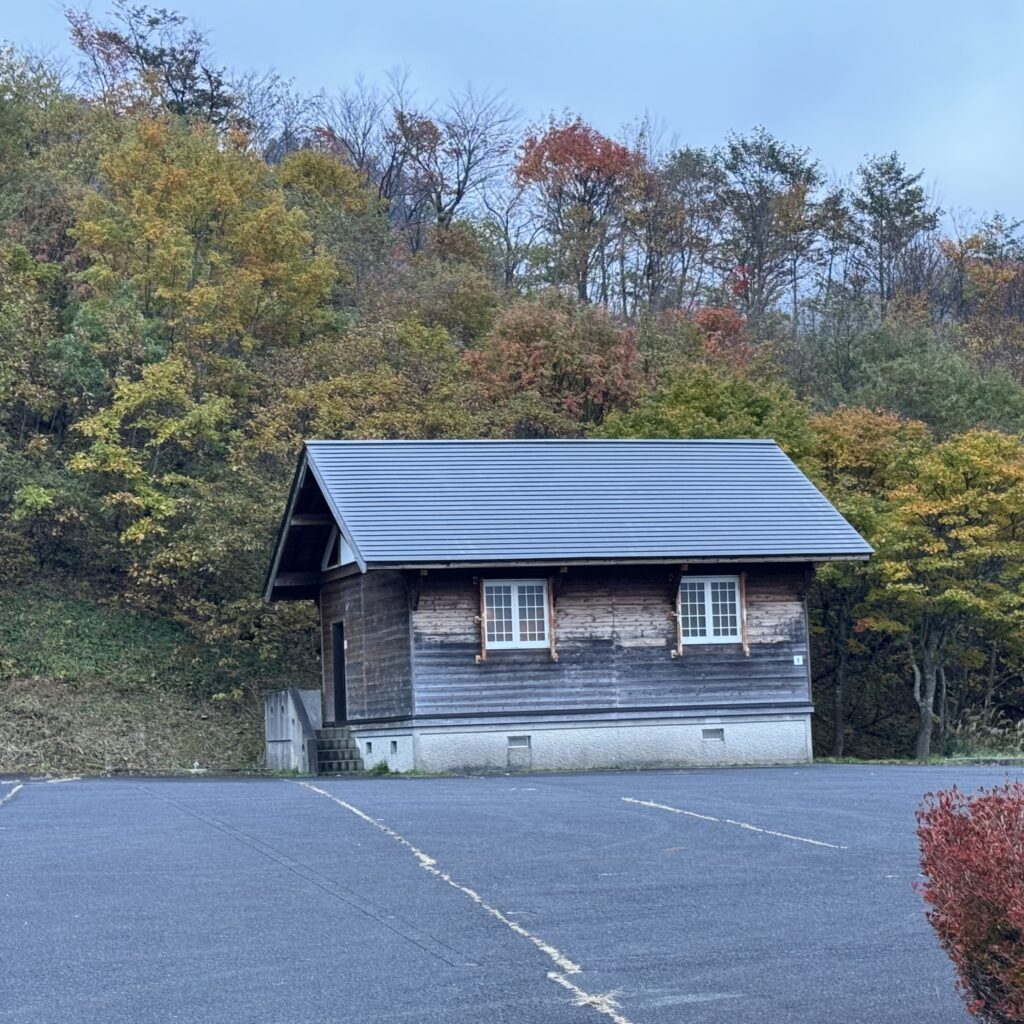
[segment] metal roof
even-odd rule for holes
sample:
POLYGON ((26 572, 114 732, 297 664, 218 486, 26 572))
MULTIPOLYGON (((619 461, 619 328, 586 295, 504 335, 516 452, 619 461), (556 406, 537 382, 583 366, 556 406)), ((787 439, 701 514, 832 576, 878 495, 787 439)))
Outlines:
MULTIPOLYGON (((455 440, 403 441, 347 440, 306 442, 304 457, 360 567, 391 564, 729 558, 865 558, 873 550, 772 440, 455 440)), ((277 548, 289 526, 286 516, 277 548)))

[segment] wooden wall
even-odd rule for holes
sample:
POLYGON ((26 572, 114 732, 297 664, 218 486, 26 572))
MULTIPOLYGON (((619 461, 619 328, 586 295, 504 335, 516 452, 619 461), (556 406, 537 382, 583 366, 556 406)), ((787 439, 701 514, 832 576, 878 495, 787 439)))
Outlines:
MULTIPOLYGON (((676 569, 664 566, 628 567, 570 567, 565 574, 556 573, 557 663, 547 650, 492 650, 483 664, 474 661, 479 649, 479 571, 434 571, 414 581, 413 652, 416 715, 587 709, 651 709, 661 707, 705 709, 751 706, 806 706, 810 700, 807 630, 803 599, 810 571, 806 565, 704 566, 693 575, 747 573, 747 618, 750 655, 745 657, 741 644, 686 645, 682 656, 674 659, 676 569), (804 665, 794 665, 794 655, 803 655, 804 665)), ((520 578, 532 576, 528 569, 503 574, 520 578)))
POLYGON ((326 583, 320 590, 320 608, 325 721, 335 721, 331 627, 332 622, 342 621, 347 642, 346 657, 348 721, 408 716, 413 711, 408 586, 402 572, 380 570, 326 583))

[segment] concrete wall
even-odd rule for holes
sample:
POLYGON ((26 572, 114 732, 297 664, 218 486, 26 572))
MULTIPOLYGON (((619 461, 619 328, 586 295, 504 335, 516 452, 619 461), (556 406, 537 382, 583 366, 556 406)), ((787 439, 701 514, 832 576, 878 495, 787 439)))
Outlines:
POLYGON ((314 730, 321 727, 321 691, 317 689, 305 689, 290 688, 265 693, 265 757, 267 768, 273 771, 297 771, 313 773, 316 765, 310 763, 310 756, 316 758, 314 730), (311 756, 309 740, 313 740, 311 756))
POLYGON ((353 730, 367 768, 382 761, 395 771, 419 770, 433 772, 534 770, 809 763, 812 757, 809 713, 766 716, 704 716, 683 721, 650 719, 607 722, 504 722, 500 724, 468 724, 409 728, 353 730))

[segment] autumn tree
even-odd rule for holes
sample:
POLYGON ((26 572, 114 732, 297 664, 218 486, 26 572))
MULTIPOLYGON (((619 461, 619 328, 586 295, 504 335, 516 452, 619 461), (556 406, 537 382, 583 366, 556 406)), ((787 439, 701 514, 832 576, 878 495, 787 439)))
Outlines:
POLYGON ((454 95, 437 111, 394 110, 394 130, 405 151, 413 188, 425 196, 437 225, 443 228, 448 226, 468 201, 473 199, 505 170, 501 160, 512 148, 513 109, 499 97, 469 89, 459 95, 454 95))
POLYGON ((589 426, 601 423, 610 412, 629 406, 641 392, 644 384, 634 332, 616 323, 607 313, 554 294, 540 301, 518 302, 505 309, 482 344, 466 356, 486 400, 493 404, 492 432, 519 437, 574 436, 589 426))
MULTIPOLYGON (((579 302, 588 302, 591 296, 593 270, 599 269, 614 217, 641 162, 636 153, 602 134, 578 117, 566 117, 561 120, 551 119, 546 129, 530 132, 522 143, 516 170, 518 180, 530 186, 537 197, 554 253, 553 279, 556 284, 571 283, 579 302)), ((610 283, 606 276, 598 284, 598 297, 607 298, 610 283)))
POLYGON ((988 367, 1010 370, 1019 381, 1024 381, 1024 240, 1021 236, 1021 224, 996 214, 961 238, 943 240, 941 248, 955 275, 956 313, 964 323, 969 349, 988 367))
POLYGON ((83 58, 82 76, 95 96, 113 109, 154 114, 161 111, 178 116, 201 119, 219 127, 228 124, 236 113, 237 103, 224 69, 215 64, 206 36, 175 11, 135 4, 130 0, 113 0, 113 23, 97 24, 86 10, 67 9, 72 41, 83 58))
POLYGON ((633 409, 610 416, 601 429, 602 436, 621 437, 694 438, 770 438, 775 440, 795 459, 802 459, 811 449, 810 410, 783 382, 754 379, 711 361, 674 367, 666 373, 660 387, 644 398, 633 409))
POLYGON ((721 213, 719 191, 722 181, 721 163, 716 154, 701 149, 685 148, 663 156, 652 154, 637 171, 625 212, 625 221, 637 262, 634 287, 636 304, 641 307, 693 309, 713 282, 711 270, 719 237, 721 213))
POLYGON ((911 674, 918 717, 915 757, 926 761, 930 753, 937 688, 957 639, 968 627, 1019 631, 1024 625, 1024 528, 1024 453, 1019 438, 994 432, 972 431, 943 442, 916 460, 911 477, 887 494, 888 509, 880 517, 872 539, 878 552, 871 569, 876 585, 861 627, 889 633, 902 645, 911 674))
MULTIPOLYGON (((889 507, 889 493, 913 479, 918 460, 934 445, 929 430, 923 423, 863 408, 847 408, 812 420, 813 444, 803 466, 834 505, 866 538, 874 538, 889 507)), ((810 600, 814 634, 822 656, 815 659, 817 680, 828 680, 829 701, 830 749, 833 756, 844 756, 847 737, 847 707, 856 660, 866 654, 870 673, 873 652, 866 650, 864 631, 857 628, 874 585, 868 565, 838 562, 818 567, 810 600)))
POLYGON ((324 325, 322 306, 335 266, 314 250, 303 212, 289 208, 265 163, 245 151, 243 141, 221 140, 210 127, 163 120, 145 121, 101 162, 99 185, 82 196, 73 233, 78 257, 87 265, 78 278, 92 308, 115 301, 127 290, 145 318, 159 322, 161 343, 196 367, 205 362, 205 372, 225 372, 243 353, 269 345, 296 343, 324 325))

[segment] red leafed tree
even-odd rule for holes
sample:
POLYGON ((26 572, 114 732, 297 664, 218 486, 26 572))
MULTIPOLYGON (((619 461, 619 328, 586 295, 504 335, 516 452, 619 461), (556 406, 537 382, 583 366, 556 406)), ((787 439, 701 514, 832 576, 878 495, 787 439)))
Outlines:
POLYGON ((567 298, 553 295, 540 302, 519 302, 505 309, 482 347, 466 355, 480 389, 503 420, 495 429, 511 436, 578 436, 588 425, 599 424, 609 412, 626 407, 637 399, 645 384, 634 329, 622 327, 608 314, 595 306, 582 306, 567 298))
POLYGON ((969 796, 954 788, 929 795, 917 815, 922 867, 926 880, 921 886, 922 895, 930 906, 928 917, 958 972, 960 987, 970 1012, 989 1024, 1021 1024, 1024 1020, 1024 784, 1010 782, 969 796))
POLYGON ((576 115, 551 121, 546 129, 529 133, 521 146, 516 172, 518 180, 534 189, 539 198, 548 232, 556 255, 556 283, 571 279, 580 301, 588 301, 590 279, 596 258, 609 240, 609 229, 632 180, 643 163, 640 155, 623 145, 603 135, 576 115))
POLYGON ((703 336, 704 346, 709 355, 720 357, 735 369, 741 369, 749 364, 753 356, 753 349, 747 329, 747 323, 743 315, 734 310, 724 307, 702 307, 693 318, 703 336))

